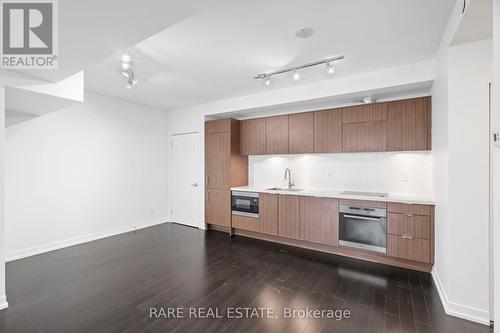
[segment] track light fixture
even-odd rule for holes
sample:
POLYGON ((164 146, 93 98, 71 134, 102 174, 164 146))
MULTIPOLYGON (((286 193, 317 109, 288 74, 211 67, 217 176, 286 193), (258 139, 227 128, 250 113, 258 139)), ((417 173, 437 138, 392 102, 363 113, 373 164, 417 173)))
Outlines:
POLYGON ((265 73, 261 73, 255 76, 254 79, 260 79, 264 80, 265 85, 269 87, 271 77, 277 75, 289 72, 293 72, 293 76, 294 80, 299 80, 300 78, 299 70, 324 64, 326 64, 327 68, 327 73, 331 75, 335 73, 336 69, 335 70, 334 62, 338 60, 344 59, 343 55, 333 57, 313 62, 304 64, 299 66, 285 68, 281 69, 271 72, 265 73))
POLYGON ((125 54, 121 56, 121 71, 122 75, 127 79, 125 87, 126 87, 130 89, 138 82, 135 78, 135 68, 133 64, 129 55, 125 54))

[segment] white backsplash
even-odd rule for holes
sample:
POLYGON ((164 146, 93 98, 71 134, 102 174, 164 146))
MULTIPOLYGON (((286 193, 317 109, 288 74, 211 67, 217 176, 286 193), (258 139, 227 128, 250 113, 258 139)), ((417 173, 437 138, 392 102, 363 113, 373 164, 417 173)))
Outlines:
POLYGON ((284 170, 290 167, 296 187, 303 188, 333 190, 350 190, 383 192, 431 197, 431 152, 405 152, 403 153, 370 153, 348 154, 296 155, 249 156, 249 184, 258 187, 287 186, 287 182, 284 178, 284 170))

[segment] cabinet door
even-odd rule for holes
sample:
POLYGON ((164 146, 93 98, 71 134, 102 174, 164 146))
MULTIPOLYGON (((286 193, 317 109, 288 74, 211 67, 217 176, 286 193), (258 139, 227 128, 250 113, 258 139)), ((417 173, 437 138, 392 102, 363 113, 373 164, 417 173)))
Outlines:
POLYGON ((289 115, 289 154, 314 153, 314 116, 313 112, 308 112, 306 113, 301 113, 289 115))
POLYGON ((385 121, 387 118, 387 107, 386 103, 372 103, 374 104, 360 105, 343 108, 343 124, 350 123, 368 122, 375 121, 385 121))
POLYGON ((418 261, 427 263, 431 263, 431 249, 430 240, 388 234, 387 237, 387 255, 390 256, 409 260, 418 261))
POLYGON ((431 148, 430 136, 431 126, 430 124, 431 120, 431 101, 430 97, 412 99, 412 108, 403 113, 403 140, 404 150, 414 151, 415 150, 430 150, 431 148))
POLYGON ((388 103, 387 136, 387 150, 393 151, 431 150, 431 101, 430 97, 421 98, 402 100, 388 103))
POLYGON ((207 189, 206 204, 206 223, 226 227, 231 227, 231 190, 207 189))
POLYGON ((289 150, 288 142, 289 126, 289 119, 288 115, 279 116, 269 117, 265 118, 266 124, 266 154, 288 154, 289 150))
POLYGON ((343 152, 377 152, 386 150, 386 121, 375 121, 373 122, 350 123, 343 125, 343 152))
POLYGON ((306 197, 300 197, 300 239, 307 241, 336 246, 338 245, 338 199, 306 197))
POLYGON ((300 210, 299 205, 299 196, 285 195, 279 195, 278 204, 279 208, 278 217, 278 232, 279 236, 287 237, 290 238, 299 239, 300 235, 299 224, 300 218, 299 214, 300 210))
POLYGON ((244 120, 240 122, 240 147, 241 155, 262 155, 266 154, 266 122, 265 118, 261 118, 255 119, 244 120))
POLYGON ((278 235, 278 195, 261 193, 259 196, 259 220, 257 228, 258 232, 274 235, 278 235))
POLYGON ((318 242, 324 244, 329 245, 338 246, 339 213, 339 202, 337 199, 325 198, 317 198, 317 205, 318 235, 318 242))
POLYGON ((300 210, 299 208, 300 218, 299 226, 300 234, 300 239, 303 240, 313 242, 318 242, 319 225, 317 215, 317 198, 313 197, 300 197, 300 210))
POLYGON ((205 139, 206 181, 206 187, 214 189, 229 189, 229 170, 230 160, 231 136, 229 132, 222 132, 220 133, 206 134, 205 139))
POLYGON ((343 116, 342 109, 334 109, 328 110, 314 112, 314 153, 329 153, 342 152, 342 122, 343 116))
POLYGON ((230 118, 226 118, 224 119, 210 120, 205 122, 205 134, 227 132, 231 131, 231 120, 230 118))

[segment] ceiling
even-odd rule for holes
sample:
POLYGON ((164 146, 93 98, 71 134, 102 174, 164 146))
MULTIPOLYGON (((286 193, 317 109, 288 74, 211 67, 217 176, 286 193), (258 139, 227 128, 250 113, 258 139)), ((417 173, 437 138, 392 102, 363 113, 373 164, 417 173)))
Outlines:
POLYGON ((56 82, 68 77, 105 59, 120 50, 136 43, 188 17, 210 5, 214 0, 146 0, 142 1, 132 0, 65 0, 58 1, 59 23, 59 68, 55 70, 20 70, 16 72, 49 81, 56 82))
POLYGON ((475 41, 492 38, 493 32, 493 11, 492 0, 476 0, 469 3, 452 40, 451 45, 456 45, 473 42, 475 41))
POLYGON ((138 43, 128 51, 135 62, 138 84, 132 89, 127 89, 121 76, 117 54, 86 70, 86 89, 140 103, 167 109, 175 109, 222 99, 258 93, 270 89, 275 89, 395 66, 433 59, 454 4, 456 0, 313 0, 307 1, 285 0, 222 0, 186 19, 138 43), (282 75, 273 80, 271 86, 265 87, 261 80, 254 80, 253 76, 259 73, 297 65, 335 55, 345 55, 345 59, 337 62, 337 73, 330 77, 323 68, 312 68, 303 71, 301 81, 294 82, 290 75, 282 75), (303 40, 295 37, 295 32, 302 27, 313 27, 315 32, 311 38, 303 40))

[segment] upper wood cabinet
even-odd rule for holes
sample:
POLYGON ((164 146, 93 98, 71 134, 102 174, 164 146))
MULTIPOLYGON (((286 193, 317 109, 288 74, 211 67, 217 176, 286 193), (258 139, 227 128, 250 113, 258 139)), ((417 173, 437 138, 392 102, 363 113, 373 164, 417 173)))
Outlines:
POLYGON ((266 154, 266 118, 258 118, 254 119, 244 120, 240 122, 240 149, 241 155, 261 155, 266 154))
POLYGON ((387 103, 388 107, 387 128, 387 151, 404 151, 427 150, 431 149, 431 97, 423 97, 391 102, 387 103))
POLYGON ((259 220, 257 228, 257 231, 262 233, 274 235, 278 235, 278 195, 274 194, 259 193, 259 220))
POLYGON ((303 113, 293 114, 289 115, 289 154, 314 153, 314 112, 303 113))
POLYGON ((266 147, 266 154, 289 154, 289 115, 283 115, 279 116, 267 117, 265 118, 266 124, 265 122, 266 133, 265 137, 266 147))
POLYGON ((338 200, 329 198, 304 197, 300 197, 300 239, 307 241, 336 246, 338 245, 338 200))
POLYGON ((329 153, 342 152, 342 135, 343 113, 343 109, 332 109, 330 110, 326 110, 314 112, 314 153, 329 153))
POLYGON ((385 121, 387 118, 387 103, 375 103, 371 104, 362 105, 347 107, 343 108, 343 123, 354 123, 376 121, 385 121))
MULTIPOLYGON (((276 116, 241 121, 241 155, 320 153, 355 152, 406 151, 431 150, 431 97, 424 97, 397 101, 377 103, 310 112, 276 116)), ((210 126, 210 131, 218 132, 228 127, 227 123, 220 121, 210 126)))
POLYGON ((366 122, 343 124, 343 152, 381 152, 386 150, 386 121, 372 121, 370 122, 366 122))
POLYGON ((224 119, 220 119, 208 121, 205 122, 205 134, 216 133, 225 132, 229 132, 231 131, 232 119, 230 118, 226 118, 224 119))

